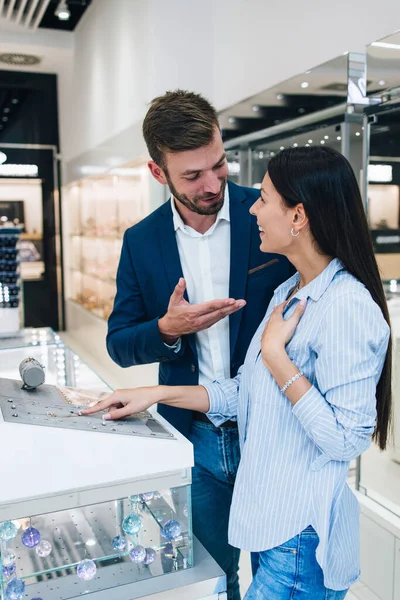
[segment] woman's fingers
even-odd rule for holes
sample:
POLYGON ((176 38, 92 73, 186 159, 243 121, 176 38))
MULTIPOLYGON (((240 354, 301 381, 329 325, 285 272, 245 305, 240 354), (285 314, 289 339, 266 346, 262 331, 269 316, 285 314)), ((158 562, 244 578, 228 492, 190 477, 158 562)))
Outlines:
POLYGON ((82 410, 81 413, 83 415, 88 415, 102 411, 107 409, 112 406, 121 404, 120 400, 115 396, 115 392, 105 399, 99 402, 92 407, 87 408, 82 410))
POLYGON ((135 412, 132 408, 132 407, 129 402, 127 405, 126 405, 121 408, 116 408, 109 410, 109 412, 104 415, 103 418, 105 420, 114 420, 119 419, 130 416, 130 415, 135 414, 135 412))

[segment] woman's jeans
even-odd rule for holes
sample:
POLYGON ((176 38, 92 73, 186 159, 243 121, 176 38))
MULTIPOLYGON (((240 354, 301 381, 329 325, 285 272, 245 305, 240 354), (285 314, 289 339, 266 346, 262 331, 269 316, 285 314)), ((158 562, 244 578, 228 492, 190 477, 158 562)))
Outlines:
POLYGON ((316 559, 316 551, 319 541, 318 536, 314 529, 310 526, 298 535, 280 546, 258 554, 258 567, 252 583, 246 595, 244 600, 342 600, 346 595, 348 590, 336 591, 325 588, 323 581, 323 572, 316 559))

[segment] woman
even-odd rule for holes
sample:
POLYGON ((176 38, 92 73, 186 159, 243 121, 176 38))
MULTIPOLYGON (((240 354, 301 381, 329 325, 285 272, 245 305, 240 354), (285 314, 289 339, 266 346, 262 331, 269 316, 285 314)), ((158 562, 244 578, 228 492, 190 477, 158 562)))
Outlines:
POLYGON ((391 357, 389 317, 357 183, 349 163, 342 155, 330 148, 297 148, 283 151, 271 160, 263 182, 260 197, 251 209, 260 227, 261 250, 285 255, 297 267, 297 273, 277 289, 264 318, 250 345, 244 364, 235 379, 218 381, 203 387, 155 387, 118 391, 86 413, 108 408, 107 418, 121 418, 160 403, 206 412, 216 426, 237 416, 241 443, 241 457, 230 514, 229 541, 233 546, 259 553, 259 567, 244 600, 342 599, 359 575, 359 504, 346 483, 350 462, 367 449, 372 437, 383 450, 387 442, 391 403, 391 357))

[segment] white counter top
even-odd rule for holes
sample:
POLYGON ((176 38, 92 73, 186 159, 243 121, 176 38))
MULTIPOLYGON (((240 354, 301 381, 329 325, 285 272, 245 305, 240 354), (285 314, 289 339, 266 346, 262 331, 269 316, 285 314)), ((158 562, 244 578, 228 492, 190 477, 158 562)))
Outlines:
MULTIPOLYGON (((121 496, 160 489, 152 486, 175 472, 182 478, 182 472, 189 469, 186 475, 190 484, 190 469, 193 465, 192 445, 160 416, 156 416, 174 434, 176 439, 154 439, 65 429, 5 422, 0 412, 0 487, 0 522, 8 517, 18 503, 25 504, 30 501, 30 510, 40 511, 41 500, 52 498, 53 510, 99 501, 104 501, 118 497, 111 488, 121 486, 121 496), (55 501, 54 496, 60 496, 59 503, 55 501)), ((19 514, 22 509, 16 510, 19 514)))

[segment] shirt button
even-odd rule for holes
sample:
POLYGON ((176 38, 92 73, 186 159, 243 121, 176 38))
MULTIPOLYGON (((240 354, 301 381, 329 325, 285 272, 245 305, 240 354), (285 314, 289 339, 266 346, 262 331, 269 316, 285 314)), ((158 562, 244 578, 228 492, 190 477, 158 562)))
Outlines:
POLYGON ((193 373, 196 372, 196 367, 193 363, 190 368, 191 368, 191 370, 193 373))

